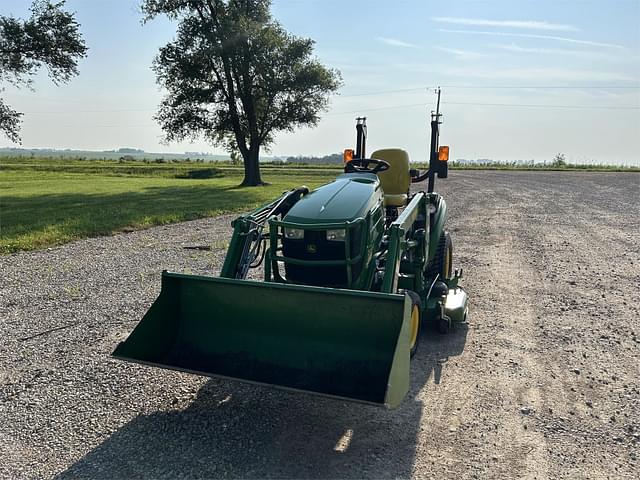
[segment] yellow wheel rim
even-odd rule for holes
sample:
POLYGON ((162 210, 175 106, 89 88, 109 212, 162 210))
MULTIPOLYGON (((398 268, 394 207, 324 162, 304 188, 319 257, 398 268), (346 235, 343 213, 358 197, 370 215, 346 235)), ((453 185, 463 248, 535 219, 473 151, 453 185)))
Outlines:
POLYGON ((410 349, 414 348, 417 342, 419 327, 420 318, 420 314, 418 305, 413 305, 411 315, 411 326, 410 349))
POLYGON ((450 267, 451 263, 452 251, 449 247, 446 252, 444 265, 443 272, 443 276, 447 279, 449 278, 450 274, 450 267))

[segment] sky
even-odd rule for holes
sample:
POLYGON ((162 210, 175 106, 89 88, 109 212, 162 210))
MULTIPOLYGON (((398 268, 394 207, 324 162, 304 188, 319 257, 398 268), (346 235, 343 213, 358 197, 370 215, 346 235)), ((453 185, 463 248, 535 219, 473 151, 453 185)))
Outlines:
MULTIPOLYGON (((551 160, 559 152, 572 162, 640 164, 640 0, 496 0, 492 1, 350 0, 273 0, 272 14, 290 33, 315 39, 315 54, 326 66, 340 70, 344 83, 317 126, 277 135, 269 155, 326 155, 354 146, 356 116, 367 116, 369 150, 396 147, 407 149, 412 159, 423 162, 428 156, 429 113, 435 106, 434 88, 441 85, 443 121, 440 143, 450 145, 452 159, 551 160)), ((153 116, 163 95, 150 68, 158 49, 174 37, 176 24, 162 18, 142 25, 137 0, 67 0, 67 9, 75 12, 90 52, 79 64, 80 74, 67 84, 55 87, 44 72, 36 76, 33 91, 5 86, 1 95, 10 106, 23 112, 22 141, 25 148, 65 148, 97 150, 132 147, 152 152, 226 152, 203 141, 165 144, 153 116)), ((0 14, 25 17, 31 2, 27 0, 1 0, 0 14)), ((0 137, 0 146, 12 146, 7 139, 0 137)))

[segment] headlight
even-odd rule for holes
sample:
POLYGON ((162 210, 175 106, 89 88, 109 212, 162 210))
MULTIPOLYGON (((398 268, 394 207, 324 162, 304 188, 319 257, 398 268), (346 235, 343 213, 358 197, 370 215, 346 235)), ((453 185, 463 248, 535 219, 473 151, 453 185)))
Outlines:
POLYGON ((335 230, 327 230, 326 232, 326 236, 327 240, 332 241, 344 241, 345 239, 345 229, 337 229, 335 230))
POLYGON ((300 229, 289 228, 285 228, 284 231, 285 237, 288 239, 293 239, 298 240, 303 239, 304 235, 304 230, 300 229))

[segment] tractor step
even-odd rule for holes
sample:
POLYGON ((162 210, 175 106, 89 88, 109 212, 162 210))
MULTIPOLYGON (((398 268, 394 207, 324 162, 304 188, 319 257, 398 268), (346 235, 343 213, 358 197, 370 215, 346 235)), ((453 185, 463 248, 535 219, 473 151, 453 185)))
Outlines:
POLYGON ((449 288, 444 304, 444 312, 447 317, 449 317, 454 324, 466 322, 468 310, 468 297, 465 291, 461 287, 449 288))

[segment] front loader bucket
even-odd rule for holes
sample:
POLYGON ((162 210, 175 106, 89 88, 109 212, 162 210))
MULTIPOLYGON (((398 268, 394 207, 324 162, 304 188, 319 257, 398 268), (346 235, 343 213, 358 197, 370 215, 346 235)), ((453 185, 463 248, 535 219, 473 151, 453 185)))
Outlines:
POLYGON ((116 348, 113 355, 121 359, 209 376, 222 377, 357 401, 397 407, 409 388, 409 318, 410 302, 400 295, 290 285, 187 275, 163 272, 161 294, 129 337, 116 348))

